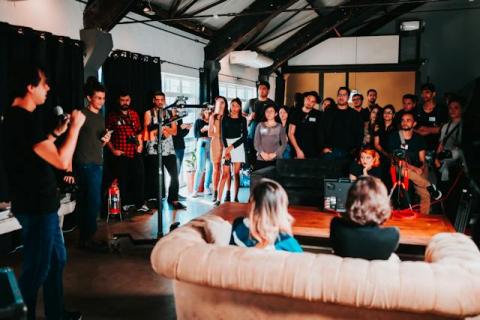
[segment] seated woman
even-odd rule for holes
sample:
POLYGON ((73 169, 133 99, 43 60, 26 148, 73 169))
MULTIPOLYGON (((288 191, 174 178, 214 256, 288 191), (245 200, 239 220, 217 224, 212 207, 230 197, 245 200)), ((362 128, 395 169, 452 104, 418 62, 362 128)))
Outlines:
POLYGON ((350 170, 350 180, 355 181, 358 177, 363 176, 374 176, 381 179, 382 177, 382 172, 380 168, 380 157, 377 151, 371 148, 365 147, 360 152, 360 157, 358 161, 352 163, 350 170))
POLYGON ((292 228, 293 218, 288 212, 288 198, 286 193, 282 186, 273 180, 263 179, 253 188, 249 201, 249 209, 248 218, 240 217, 234 220, 232 227, 232 232, 230 244, 246 247, 253 247, 274 250, 280 250, 292 252, 303 252, 303 251, 296 239, 292 236, 292 228))
POLYGON ((390 202, 385 185, 379 179, 369 176, 362 176, 355 181, 349 190, 346 203, 346 212, 342 213, 342 217, 336 217, 331 221, 330 228, 330 240, 335 254, 342 257, 362 258, 369 260, 387 260, 398 247, 400 235, 397 227, 379 227, 390 217, 391 211, 390 202))

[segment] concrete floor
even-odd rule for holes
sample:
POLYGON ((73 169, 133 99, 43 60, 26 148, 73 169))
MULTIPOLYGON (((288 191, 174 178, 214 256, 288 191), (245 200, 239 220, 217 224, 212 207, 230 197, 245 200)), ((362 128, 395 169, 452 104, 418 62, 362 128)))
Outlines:
MULTIPOLYGON (((114 252, 101 254, 81 250, 77 248, 77 230, 65 234, 65 238, 68 255, 68 260, 64 274, 65 303, 68 309, 81 311, 84 315, 83 319, 94 320, 119 319, 176 319, 172 282, 156 274, 151 268, 149 259, 152 245, 135 245, 127 238, 118 238, 119 250, 114 252)), ((99 223, 98 237, 102 239, 109 239, 119 233, 128 233, 135 239, 148 239, 156 237, 157 223, 157 212, 153 214, 133 215, 123 222, 119 222, 116 218, 107 225, 104 221, 99 223)), ((172 211, 168 208, 164 208, 163 221, 164 233, 168 232, 170 224, 177 221, 182 224, 208 211, 213 207, 209 198, 189 199, 184 203, 188 206, 187 210, 172 211)), ((0 256, 0 266, 9 266, 14 269, 18 277, 21 264, 21 250, 7 255, 0 256)), ((242 188, 239 197, 241 202, 246 202, 248 198, 248 188, 242 188)), ((38 316, 43 315, 43 304, 39 292, 39 305, 37 309, 38 316)))

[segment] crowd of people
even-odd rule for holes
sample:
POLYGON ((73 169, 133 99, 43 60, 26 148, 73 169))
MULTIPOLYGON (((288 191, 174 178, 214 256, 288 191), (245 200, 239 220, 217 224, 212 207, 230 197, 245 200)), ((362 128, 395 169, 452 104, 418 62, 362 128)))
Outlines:
MULTIPOLYGON (((462 100, 449 95, 446 107, 438 100, 434 86, 429 83, 422 86, 420 104, 414 94, 404 94, 402 108, 397 112, 393 105, 379 106, 376 102, 378 94, 374 88, 367 91, 367 106, 363 104, 364 97, 346 87, 339 87, 336 100, 326 97, 322 102, 314 91, 303 93, 303 104, 295 107, 279 106, 268 97, 270 87, 267 81, 258 84, 258 98, 252 99, 244 107, 238 97, 229 102, 221 96, 215 98, 213 114, 208 108, 203 109, 195 123, 197 173, 195 177, 193 197, 198 197, 201 180, 204 184, 204 194, 213 193, 213 202, 217 205, 224 201, 238 201, 241 166, 247 166, 256 171, 275 164, 278 159, 323 159, 348 164, 345 174, 355 181, 349 193, 346 213, 341 221, 334 220, 331 226, 335 252, 340 255, 365 257, 364 249, 376 243, 358 240, 359 226, 371 233, 374 241, 379 235, 384 246, 374 251, 379 256, 365 258, 388 258, 398 244, 398 230, 377 228, 391 215, 386 188, 391 188, 392 182, 388 174, 391 164, 412 182, 420 199, 420 212, 429 214, 431 200, 442 197, 428 172, 436 171, 439 183, 452 179, 450 168, 462 162, 461 140, 462 134, 462 100), (233 198, 230 193, 232 176, 234 180, 233 198)), ((64 116, 53 130, 45 130, 36 107, 44 103, 50 88, 44 71, 37 66, 25 65, 19 69, 12 83, 14 103, 6 110, 3 133, 7 153, 5 159, 13 212, 22 226, 24 260, 19 285, 28 307, 29 319, 34 318, 37 292, 43 285, 46 316, 50 318, 75 318, 75 314, 66 312, 63 305, 62 274, 66 259, 66 252, 58 217, 59 197, 55 169, 67 172, 64 181, 79 183, 77 207, 81 247, 98 248, 99 244, 94 241, 98 213, 102 202, 102 188, 105 148, 110 156, 111 178, 118 180, 124 204, 135 206, 138 211, 148 210, 147 200, 159 200, 158 162, 159 156, 170 177, 168 196, 165 187, 162 195, 174 209, 186 209, 179 196, 179 174, 185 149, 184 138, 192 126, 184 123, 174 110, 167 110, 165 95, 160 91, 153 93, 151 107, 141 116, 131 106, 131 95, 127 90, 119 93, 117 109, 109 112, 105 121, 102 112, 107 90, 99 83, 92 80, 85 85, 86 107, 64 116)), ((292 236, 291 227, 293 219, 287 212, 288 198, 282 187, 274 181, 264 180, 251 191, 249 217, 233 222, 232 244, 300 252, 301 248, 292 236)))

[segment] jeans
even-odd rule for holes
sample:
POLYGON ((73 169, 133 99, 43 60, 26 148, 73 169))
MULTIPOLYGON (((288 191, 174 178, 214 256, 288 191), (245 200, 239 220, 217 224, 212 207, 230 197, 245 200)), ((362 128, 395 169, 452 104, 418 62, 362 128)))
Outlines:
POLYGON ((208 190, 212 180, 212 175, 213 167, 210 156, 210 138, 200 138, 197 140, 196 151, 196 171, 194 181, 194 192, 197 192, 199 187, 200 182, 203 172, 205 172, 204 189, 205 191, 208 190))
POLYGON ((57 212, 56 211, 48 214, 19 214, 15 215, 22 227, 23 251, 23 261, 21 275, 19 279, 19 286, 28 309, 28 319, 35 319, 35 310, 38 290, 43 286, 43 292, 45 311, 45 315, 47 319, 61 319, 63 315, 63 271, 66 261, 66 250, 57 212))
POLYGON ((83 164, 75 166, 75 168, 79 190, 77 200, 76 210, 81 241, 89 240, 95 233, 97 229, 97 220, 101 207, 101 187, 103 171, 103 166, 95 164, 83 164))
POLYGON ((175 149, 176 159, 177 167, 177 171, 180 175, 183 162, 184 157, 185 149, 175 149))

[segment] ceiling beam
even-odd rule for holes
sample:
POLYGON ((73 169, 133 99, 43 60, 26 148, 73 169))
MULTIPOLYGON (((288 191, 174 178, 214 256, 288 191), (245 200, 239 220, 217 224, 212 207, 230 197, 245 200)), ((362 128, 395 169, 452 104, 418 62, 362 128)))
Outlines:
MULTIPOLYGON (((245 50, 247 49, 251 46, 253 46, 259 43, 265 39, 287 23, 289 21, 297 15, 303 11, 297 11, 292 14, 285 19, 273 28, 260 37, 254 38, 248 43, 246 45, 242 45, 240 49, 245 50)), ((301 8, 302 10, 308 7, 308 3, 307 5, 301 8)))
POLYGON ((191 1, 182 7, 177 11, 177 15, 180 16, 182 15, 188 10, 196 3, 199 1, 197 0, 191 0, 191 1))
POLYGON ((201 24, 197 22, 188 20, 168 21, 161 21, 162 19, 166 19, 170 18, 169 12, 160 8, 152 2, 151 5, 154 10, 156 14, 153 16, 148 15, 143 12, 143 8, 140 6, 134 6, 131 11, 135 13, 143 16, 154 21, 158 21, 164 24, 203 38, 207 39, 211 39, 213 37, 214 31, 208 27, 201 24))
POLYGON ((296 0, 257 0, 242 12, 244 13, 253 12, 267 12, 263 14, 238 16, 234 18, 216 32, 215 36, 205 48, 205 60, 219 60, 230 52, 237 48, 252 36, 261 32, 270 21, 280 13, 296 2, 296 0))
POLYGON ((372 6, 370 7, 348 7, 337 9, 325 16, 316 18, 308 25, 297 32, 275 49, 275 51, 270 55, 275 61, 273 65, 261 71, 265 73, 270 73, 277 68, 286 63, 291 58, 328 39, 339 34, 342 35, 356 27, 370 17, 376 15, 379 11, 385 9, 381 6, 372 6))
POLYGON ((84 29, 100 29, 108 33, 130 10, 135 0, 89 0, 85 8, 83 14, 83 19, 84 29))
POLYGON ((375 31, 382 27, 388 23, 409 12, 425 4, 421 2, 414 2, 400 5, 392 10, 388 11, 382 16, 368 23, 354 32, 353 35, 358 36, 366 36, 370 35, 375 31))
POLYGON ((196 10, 188 14, 188 16, 194 16, 198 14, 216 6, 224 2, 229 1, 227 0, 219 0, 196 10))
POLYGON ((174 0, 169 9, 169 15, 170 17, 174 17, 180 4, 182 0, 174 0))

